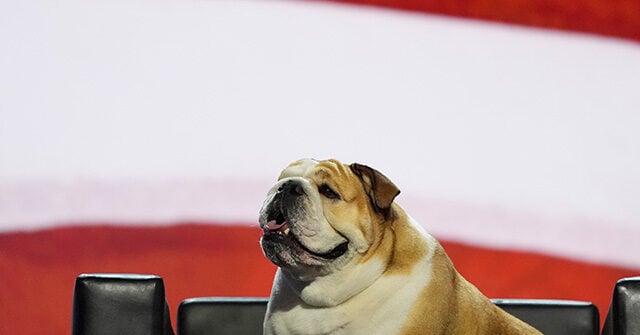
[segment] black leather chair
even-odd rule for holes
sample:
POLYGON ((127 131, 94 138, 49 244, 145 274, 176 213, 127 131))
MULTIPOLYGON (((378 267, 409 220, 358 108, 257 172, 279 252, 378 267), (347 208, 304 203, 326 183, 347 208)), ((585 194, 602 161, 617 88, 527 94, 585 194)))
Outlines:
POLYGON ((600 330, 599 327, 599 313, 597 307, 591 303, 585 302, 558 300, 538 300, 516 299, 492 299, 493 302, 504 310, 531 325, 546 335, 598 335, 600 330))
POLYGON ((166 302, 164 286, 162 278, 152 275, 116 274, 83 274, 76 278, 73 301, 72 330, 72 335, 172 335, 173 331, 171 326, 169 309, 166 302))
MULTIPOLYGON (((178 310, 178 335, 250 335, 262 333, 262 323, 266 309, 268 298, 221 298, 209 297, 207 298, 196 298, 183 301, 178 310)), ((509 299, 494 299, 493 303, 540 330, 546 335, 597 335, 599 331, 599 315, 596 306, 587 302, 581 302, 557 300, 531 300, 509 299)))
MULTIPOLYGON (((151 275, 109 274, 88 274, 77 277, 74 293, 72 335, 173 335, 167 306, 162 278, 151 275)), ((269 298, 234 298, 202 297, 184 300, 179 306, 177 323, 178 335, 253 335, 262 333, 262 324, 269 298)), ((597 335, 599 330, 599 321, 598 310, 593 304, 586 302, 551 300, 493 299, 496 305, 535 327, 547 335, 597 335)), ((640 277, 633 280, 621 280, 616 287, 610 317, 609 327, 613 332, 602 334, 640 334, 638 330, 640 310, 640 277)))
POLYGON ((631 277, 619 280, 614 287, 612 299, 602 333, 604 335, 640 335, 640 277, 631 277))
POLYGON ((184 300, 180 305, 178 310, 177 327, 178 335, 228 335, 232 334, 239 335, 251 335, 262 334, 263 328, 263 321, 267 306, 268 298, 232 298, 202 297, 184 300))

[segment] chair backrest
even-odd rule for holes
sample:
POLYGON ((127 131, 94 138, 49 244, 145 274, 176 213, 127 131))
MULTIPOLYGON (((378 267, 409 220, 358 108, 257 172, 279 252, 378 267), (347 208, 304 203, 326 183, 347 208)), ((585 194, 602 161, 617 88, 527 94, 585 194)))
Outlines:
MULTIPOLYGON (((268 300, 267 298, 228 298, 204 297, 185 300, 180 306, 178 312, 178 335, 250 335, 262 333, 262 324, 268 300)), ((506 311, 537 328, 546 335, 597 335, 599 331, 599 315, 596 306, 587 302, 556 300, 494 299, 494 303, 506 311)))
POLYGON ((602 333, 604 335, 640 335, 640 277, 631 277, 619 280, 614 287, 612 299, 602 333))
POLYGON ((268 298, 233 298, 203 297, 199 298, 187 299, 181 303, 178 310, 177 327, 177 331, 179 335, 251 335, 262 334, 263 328, 263 321, 266 310, 268 298))
POLYGON ((493 302, 504 310, 531 325, 546 335, 597 335, 599 332, 599 313, 597 307, 591 303, 587 302, 570 301, 562 300, 539 300, 517 299, 492 299, 493 302))
POLYGON ((72 335, 79 335, 168 335, 173 334, 170 321, 169 310, 166 303, 164 286, 162 278, 152 275, 118 274, 87 274, 77 277, 74 290, 72 324, 72 335))

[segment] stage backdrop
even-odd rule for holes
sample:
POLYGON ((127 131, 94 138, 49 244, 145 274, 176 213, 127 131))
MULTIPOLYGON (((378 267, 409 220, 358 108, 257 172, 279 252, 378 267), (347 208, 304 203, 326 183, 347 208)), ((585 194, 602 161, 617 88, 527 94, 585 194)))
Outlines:
POLYGON ((275 267, 260 254, 257 214, 265 194, 283 167, 300 157, 331 158, 371 165, 384 173, 403 190, 397 201, 443 244, 460 271, 490 297, 592 300, 605 314, 615 280, 640 273, 640 133, 640 2, 619 0, 532 1, 382 1, 21 0, 0 2, 0 275, 0 334, 70 334, 72 288, 77 274, 99 272, 153 273, 164 277, 173 314, 182 299, 200 296, 268 296, 275 267))

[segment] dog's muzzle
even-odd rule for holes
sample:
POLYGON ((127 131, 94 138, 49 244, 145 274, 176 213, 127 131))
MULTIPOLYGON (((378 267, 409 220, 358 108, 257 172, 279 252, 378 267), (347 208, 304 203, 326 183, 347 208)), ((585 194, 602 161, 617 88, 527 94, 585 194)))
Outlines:
MULTIPOLYGON (((263 234, 262 241, 262 246, 267 256, 274 255, 284 251, 291 253, 296 259, 295 255, 305 253, 315 258, 330 260, 336 259, 345 254, 348 249, 348 241, 339 244, 329 251, 325 253, 314 252, 304 245, 296 236, 297 231, 296 222, 302 221, 306 216, 306 210, 304 204, 304 198, 306 194, 302 185, 298 182, 290 180, 281 185, 278 189, 276 194, 270 204, 267 205, 266 216, 266 222, 262 223, 263 234)), ((269 257, 276 265, 282 265, 275 259, 269 257)))

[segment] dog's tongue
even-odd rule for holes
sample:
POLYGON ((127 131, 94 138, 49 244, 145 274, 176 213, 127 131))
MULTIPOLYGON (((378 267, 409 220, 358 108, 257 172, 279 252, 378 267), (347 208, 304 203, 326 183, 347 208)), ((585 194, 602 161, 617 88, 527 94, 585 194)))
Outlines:
POLYGON ((277 220, 274 220, 267 222, 267 229, 271 231, 281 230, 285 230, 288 226, 287 222, 285 221, 279 224, 275 221, 277 220))

